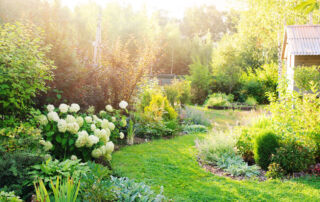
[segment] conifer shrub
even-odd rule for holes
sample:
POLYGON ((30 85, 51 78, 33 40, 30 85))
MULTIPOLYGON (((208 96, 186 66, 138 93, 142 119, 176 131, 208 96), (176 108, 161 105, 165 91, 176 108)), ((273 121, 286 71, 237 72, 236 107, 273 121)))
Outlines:
POLYGON ((277 135, 270 131, 262 131, 256 138, 254 144, 254 157, 255 161, 262 169, 267 170, 268 167, 271 162, 272 153, 273 154, 275 154, 276 150, 279 146, 279 143, 277 135))

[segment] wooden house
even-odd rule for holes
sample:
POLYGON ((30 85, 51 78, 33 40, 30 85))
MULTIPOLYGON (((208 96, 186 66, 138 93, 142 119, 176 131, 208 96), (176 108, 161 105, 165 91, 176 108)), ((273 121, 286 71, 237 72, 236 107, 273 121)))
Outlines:
POLYGON ((320 66, 320 25, 292 25, 286 27, 282 52, 282 58, 285 62, 286 70, 286 75, 289 83, 288 86, 289 90, 294 90, 294 71, 295 67, 300 66, 309 66, 316 65, 320 66))

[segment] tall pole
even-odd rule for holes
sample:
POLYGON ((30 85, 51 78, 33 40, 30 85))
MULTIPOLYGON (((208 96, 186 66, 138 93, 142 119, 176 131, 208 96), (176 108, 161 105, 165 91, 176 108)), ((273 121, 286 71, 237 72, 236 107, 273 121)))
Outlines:
POLYGON ((100 52, 101 42, 101 29, 102 13, 101 8, 99 8, 99 13, 97 26, 96 35, 96 39, 94 43, 94 52, 93 63, 95 67, 98 67, 99 66, 100 54, 101 50, 100 52))

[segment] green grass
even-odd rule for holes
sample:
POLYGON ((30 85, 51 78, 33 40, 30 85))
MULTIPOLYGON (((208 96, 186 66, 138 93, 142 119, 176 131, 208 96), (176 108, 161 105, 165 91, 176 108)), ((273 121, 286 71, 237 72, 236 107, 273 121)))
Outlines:
MULTIPOLYGON (((226 177, 220 177, 207 172, 198 165, 196 157, 197 153, 194 142, 198 138, 203 138, 206 134, 198 134, 196 135, 188 135, 176 137, 168 140, 157 140, 143 144, 125 147, 113 154, 112 166, 115 172, 121 176, 126 176, 140 182, 144 182, 152 186, 155 190, 159 190, 161 185, 163 185, 166 197, 175 201, 251 201, 320 201, 320 180, 316 178, 292 180, 283 182, 276 180, 271 180, 264 182, 253 180, 236 181, 226 177)), ((223 116, 230 112, 220 112, 223 114, 215 114, 217 111, 209 111, 213 116, 220 117, 218 120, 226 120, 226 122, 235 123, 236 119, 231 116, 223 116)))

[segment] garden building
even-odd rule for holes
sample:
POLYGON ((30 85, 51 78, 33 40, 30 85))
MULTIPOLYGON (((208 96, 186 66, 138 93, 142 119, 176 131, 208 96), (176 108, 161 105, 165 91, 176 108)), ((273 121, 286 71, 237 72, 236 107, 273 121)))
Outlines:
POLYGON ((301 66, 305 66, 320 65, 320 25, 292 25, 286 27, 282 52, 282 58, 285 62, 286 70, 287 77, 289 81, 289 87, 288 85, 289 90, 294 90, 294 67, 301 66))

